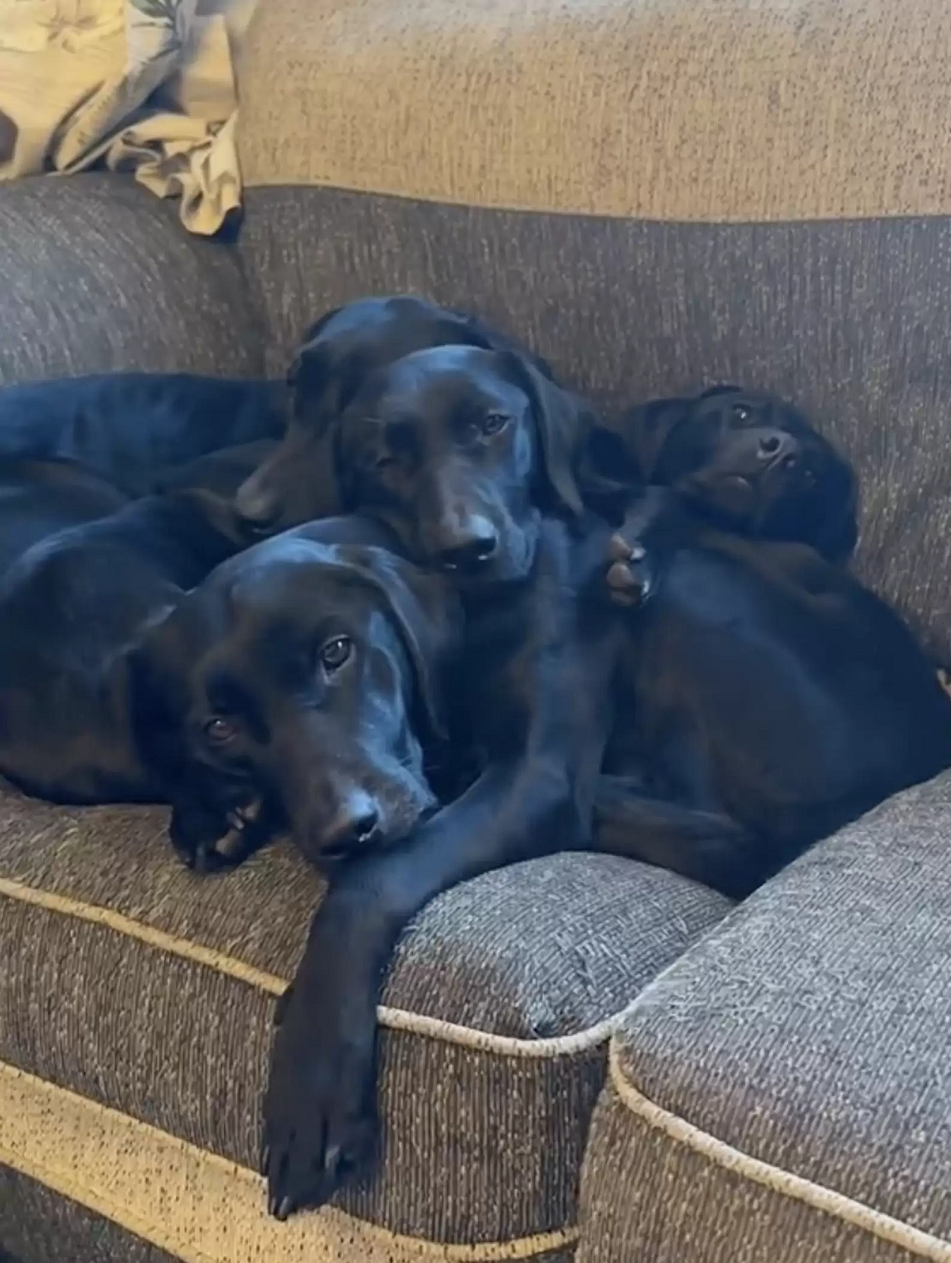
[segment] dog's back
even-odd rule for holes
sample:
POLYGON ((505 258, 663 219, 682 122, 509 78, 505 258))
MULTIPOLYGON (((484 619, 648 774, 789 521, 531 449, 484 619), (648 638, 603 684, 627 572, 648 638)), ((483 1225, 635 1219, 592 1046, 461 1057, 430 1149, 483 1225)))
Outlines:
POLYGON ((155 790, 139 761, 129 728, 121 656, 143 626, 175 602, 240 545, 221 528, 228 510, 198 491, 132 501, 107 518, 67 528, 32 545, 0 580, 0 771, 27 791, 54 801, 85 802, 151 799, 155 790))
POLYGON ((282 436, 285 420, 283 383, 258 379, 244 380, 207 377, 192 374, 120 373, 58 379, 10 386, 0 389, 0 456, 71 459, 116 485, 129 496, 148 495, 155 489, 155 471, 167 471, 220 449, 282 436))
POLYGON ((106 480, 68 460, 0 457, 0 577, 28 549, 39 541, 67 528, 84 524, 114 513, 127 503, 128 497, 106 480))

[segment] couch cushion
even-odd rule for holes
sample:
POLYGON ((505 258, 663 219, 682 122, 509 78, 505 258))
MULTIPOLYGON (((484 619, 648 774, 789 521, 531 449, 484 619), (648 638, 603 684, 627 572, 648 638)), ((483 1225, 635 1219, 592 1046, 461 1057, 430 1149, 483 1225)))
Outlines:
POLYGON ((45 1263, 176 1263, 175 1257, 69 1198, 62 1197, 41 1183, 7 1167, 0 1167, 0 1263, 31 1263, 35 1260, 45 1263))
POLYGON ((950 773, 897 797, 803 858, 755 895, 639 996, 621 1022, 612 1047, 611 1081, 595 1116, 583 1180, 583 1240, 578 1263, 733 1263, 737 1258, 792 1263, 813 1257, 832 1263, 951 1260, 951 970, 951 777, 950 773))
POLYGON ((118 370, 190 371, 239 376, 261 375, 262 367, 260 330, 233 250, 189 237, 179 225, 172 206, 115 176, 92 174, 63 179, 35 178, 0 186, 0 383, 118 370))
POLYGON ((496 0, 476 5, 450 0, 270 0, 254 14, 241 67, 242 169, 248 185, 322 185, 477 205, 672 220, 776 220, 943 213, 951 209, 951 172, 946 161, 945 128, 951 109, 951 11, 944 0, 907 0, 898 8, 873 0, 785 0, 780 4, 752 4, 747 0, 496 0))
POLYGON ((682 879, 617 859, 569 854, 491 874, 439 898, 407 933, 388 983, 381 1014, 384 1159, 379 1176, 340 1197, 341 1213, 301 1217, 290 1235, 264 1216, 262 1185, 248 1170, 255 1162, 274 999, 291 973, 321 887, 288 846, 276 846, 228 877, 198 878, 178 866, 164 839, 164 813, 141 809, 59 810, 11 797, 0 798, 0 1008, 0 1094, 0 1158, 94 1209, 107 1205, 125 1227, 155 1221, 145 1235, 171 1254, 204 1259, 268 1257, 327 1252, 329 1240, 353 1239, 340 1257, 370 1258, 367 1231, 386 1232, 392 1259, 412 1258, 425 1242, 479 1249, 472 1259, 559 1256, 573 1246, 576 1188, 587 1123, 604 1076, 607 1036, 614 1016, 638 989, 726 912, 725 900, 682 879), (153 1196, 135 1205, 105 1201, 123 1155, 136 1156, 153 1196), (226 1196, 240 1254, 223 1249, 221 1218, 201 1211, 226 1196), (93 1129, 101 1138, 76 1165, 56 1157, 59 1147, 93 1129), (158 1187, 177 1199, 176 1239, 163 1235, 158 1187), (106 1140, 117 1160, 102 1162, 106 1140))

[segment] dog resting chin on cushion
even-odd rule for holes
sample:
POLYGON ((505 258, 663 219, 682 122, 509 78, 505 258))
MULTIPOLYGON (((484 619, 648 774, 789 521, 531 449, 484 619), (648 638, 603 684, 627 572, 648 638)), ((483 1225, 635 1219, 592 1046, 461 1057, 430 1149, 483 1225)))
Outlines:
POLYGON ((425 776, 423 743, 433 748, 441 735, 441 661, 458 634, 456 601, 439 578, 425 574, 382 546, 390 542, 384 529, 358 518, 324 519, 257 544, 219 567, 142 638, 130 660, 135 729, 144 760, 168 789, 173 808, 171 838, 186 863, 205 869, 240 861, 279 828, 287 828, 304 855, 323 866, 398 840, 437 802, 425 776))
POLYGON ((830 561, 847 561, 857 542, 858 491, 855 476, 847 462, 792 404, 768 394, 730 385, 711 388, 694 397, 658 399, 636 407, 608 429, 599 429, 591 438, 589 457, 593 475, 635 484, 653 484, 675 488, 722 527, 751 537, 807 543, 830 561))

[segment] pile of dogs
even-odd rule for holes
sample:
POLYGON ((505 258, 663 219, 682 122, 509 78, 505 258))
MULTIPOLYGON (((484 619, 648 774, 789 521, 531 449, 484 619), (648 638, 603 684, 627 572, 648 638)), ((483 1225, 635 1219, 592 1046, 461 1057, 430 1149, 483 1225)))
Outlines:
POLYGON ((439 892, 492 868, 566 849, 595 849, 662 866, 740 899, 811 845, 897 791, 951 766, 951 706, 932 666, 898 616, 847 571, 858 533, 856 482, 848 465, 790 404, 731 386, 646 404, 613 421, 558 384, 545 361, 476 319, 406 296, 359 301, 325 315, 309 332, 285 384, 134 374, 43 383, 0 391, 0 773, 28 793, 57 803, 167 802, 173 846, 199 872, 232 867, 284 830, 329 879, 296 979, 279 1007, 261 1156, 274 1215, 323 1202, 373 1155, 375 1006, 386 965, 404 925, 439 892))

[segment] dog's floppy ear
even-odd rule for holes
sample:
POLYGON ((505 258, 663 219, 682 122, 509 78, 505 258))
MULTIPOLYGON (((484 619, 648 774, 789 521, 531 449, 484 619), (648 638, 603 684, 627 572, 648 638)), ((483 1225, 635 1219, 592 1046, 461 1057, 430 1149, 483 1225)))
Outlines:
POLYGON ((421 570, 384 548, 365 546, 338 546, 335 550, 343 561, 365 582, 369 582, 383 594, 399 626, 413 665, 422 716, 432 737, 438 739, 446 739, 444 716, 443 679, 450 655, 459 643, 462 629, 462 615, 456 594, 440 577, 421 570))
POLYGON ((341 391, 344 384, 341 380, 333 348, 320 340, 324 328, 342 310, 338 307, 330 310, 308 328, 288 370, 286 380, 292 395, 293 416, 301 418, 305 401, 307 418, 312 420, 337 413, 342 406, 341 391))
POLYGON ((175 687, 181 674, 173 669, 174 663, 188 660, 175 605, 169 605, 155 612, 151 618, 137 630, 135 638, 123 651, 117 663, 117 671, 122 673, 130 722, 141 754, 148 766, 172 787, 180 775, 183 755, 180 726, 178 716, 184 704, 179 690, 175 687))
POLYGON ((596 423, 595 413, 581 398, 557 385, 522 356, 512 352, 502 352, 510 375, 529 397, 547 489, 559 508, 579 519, 584 515, 584 508, 578 484, 578 476, 590 430, 596 423))
POLYGON ((672 397, 647 402, 632 409, 626 415, 618 427, 626 441, 626 446, 636 465, 640 479, 644 483, 650 483, 657 480, 663 466, 665 451, 677 428, 687 417, 694 400, 687 397, 672 397))
POLYGON ((822 491, 827 500, 827 511, 821 515, 810 538, 806 540, 827 560, 835 564, 844 564, 852 557, 858 541, 859 490, 857 480, 852 470, 844 460, 836 455, 835 462, 823 482, 822 491))

